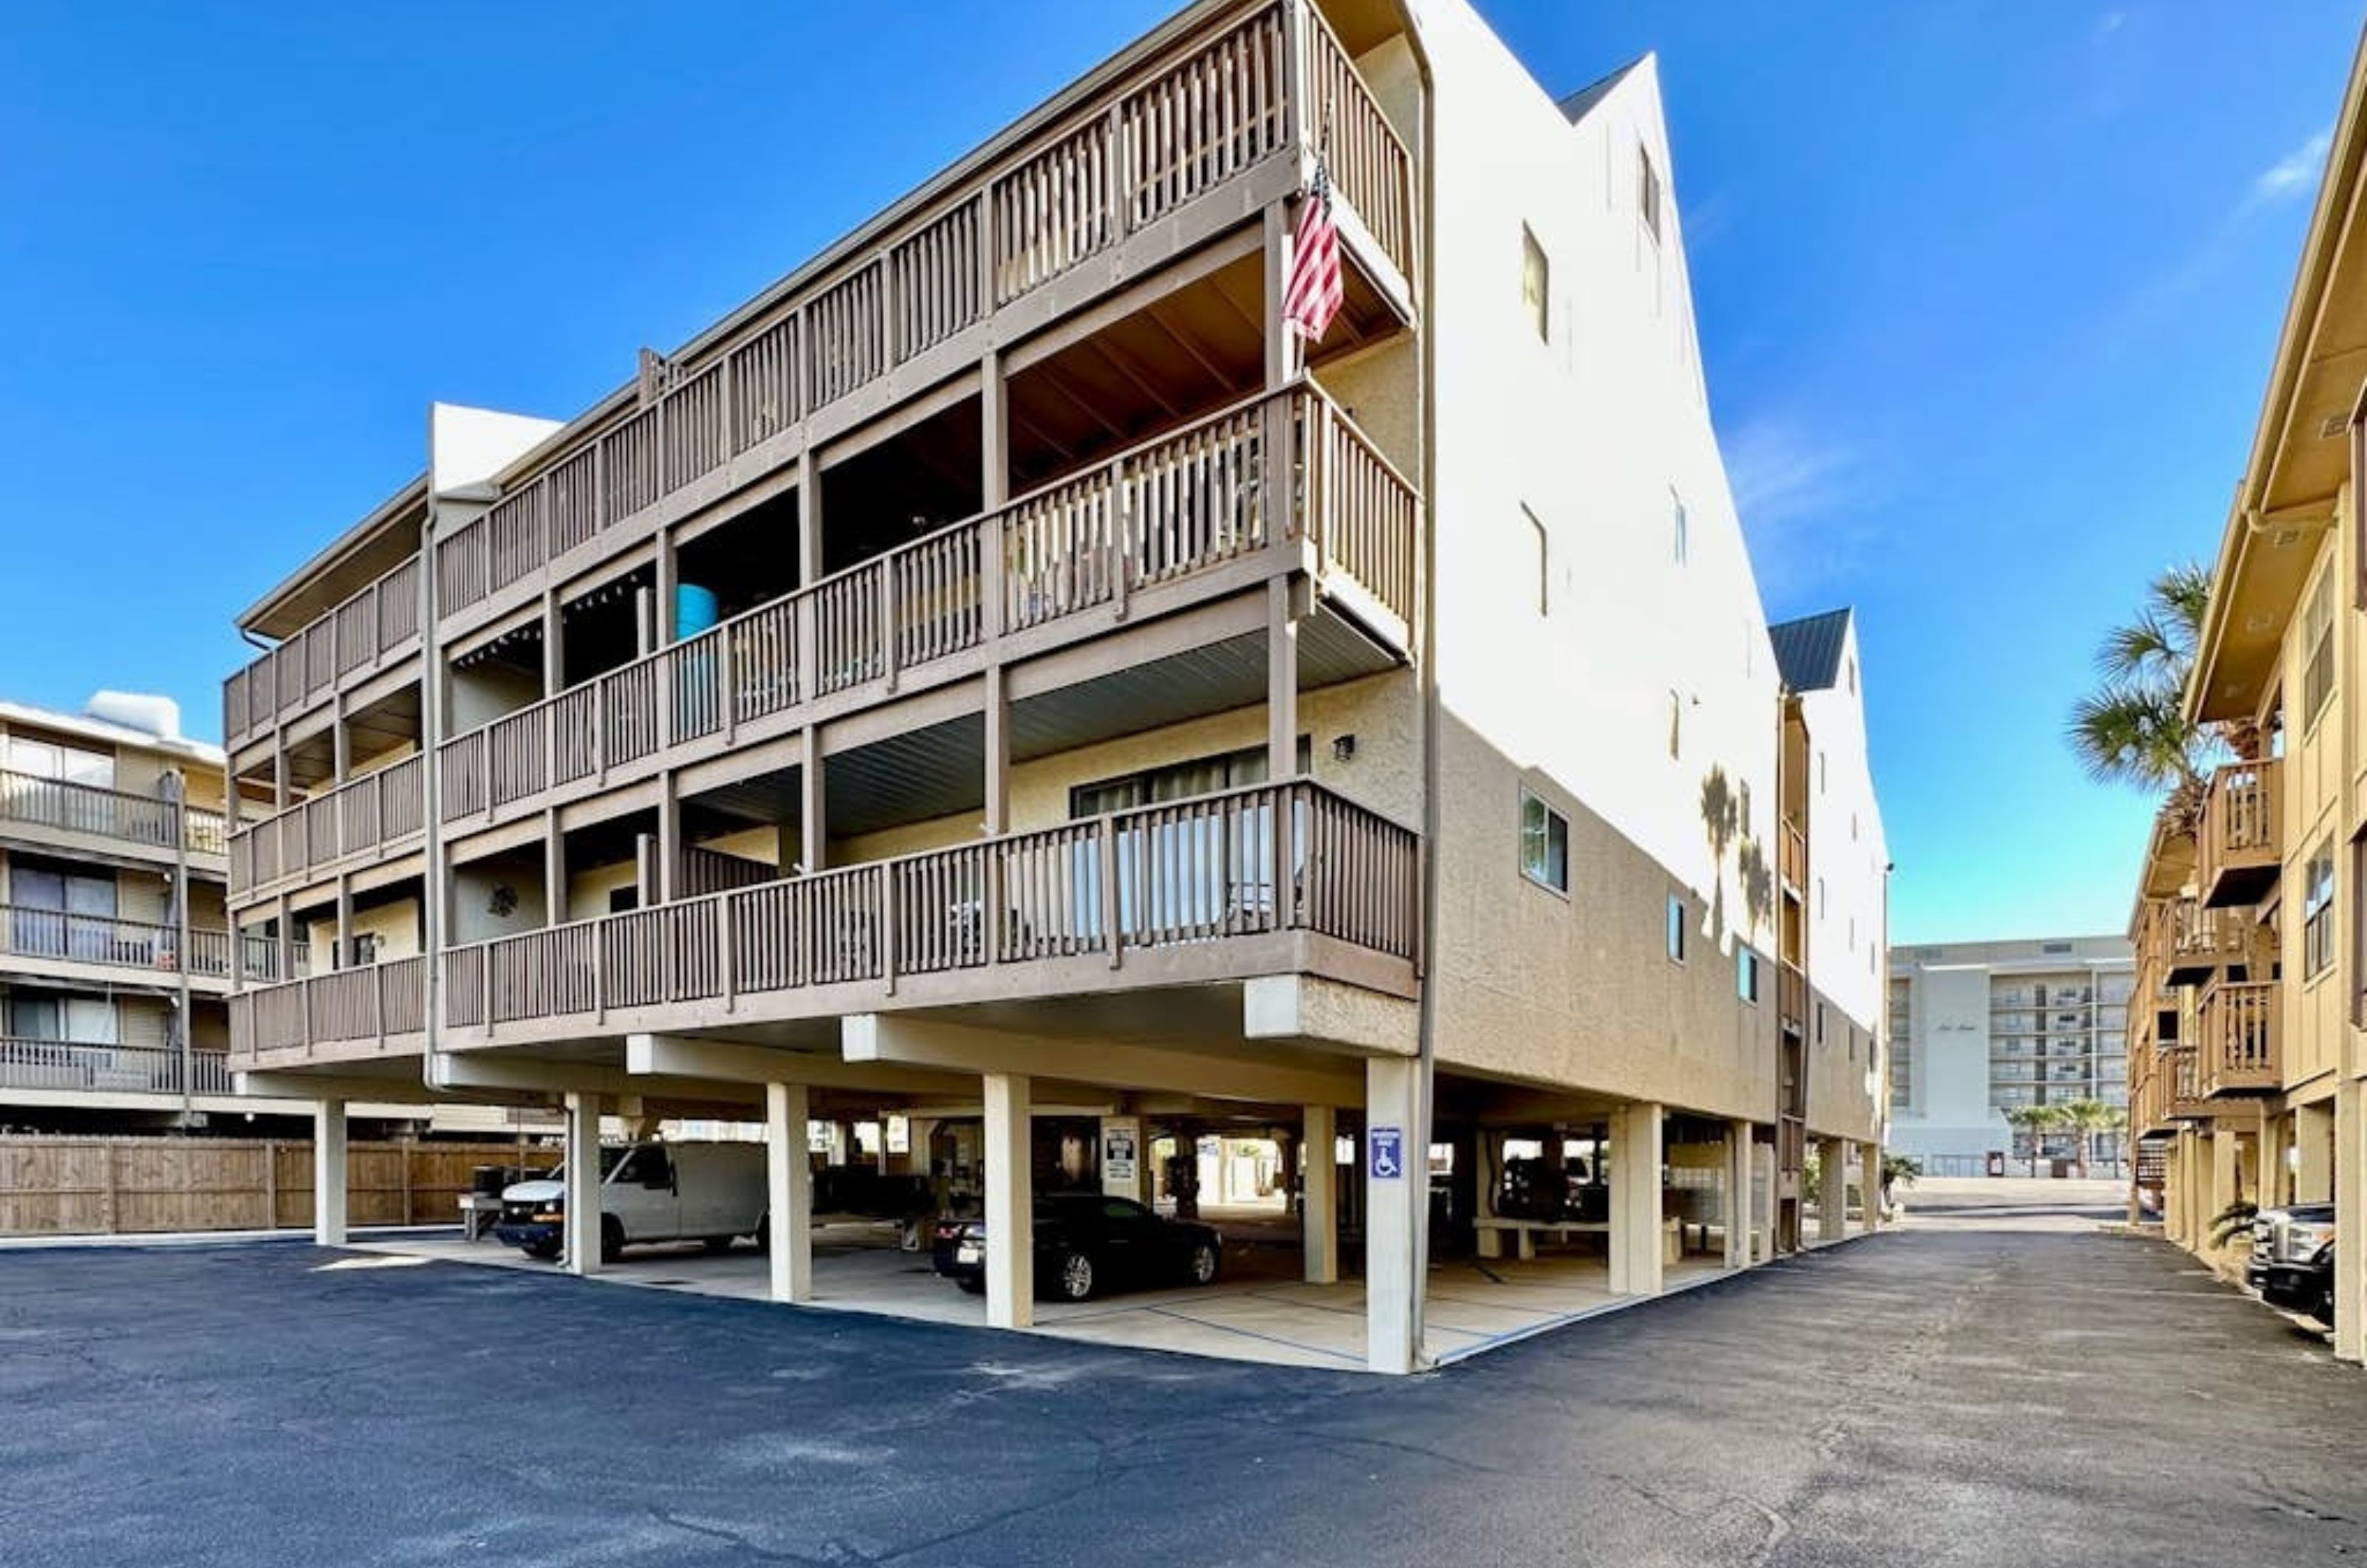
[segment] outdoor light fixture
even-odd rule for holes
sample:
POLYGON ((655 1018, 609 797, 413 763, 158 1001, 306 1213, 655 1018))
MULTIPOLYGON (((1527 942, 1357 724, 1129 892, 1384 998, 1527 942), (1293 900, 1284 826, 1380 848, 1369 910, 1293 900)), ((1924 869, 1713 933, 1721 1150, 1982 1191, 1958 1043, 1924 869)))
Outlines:
POLYGON ((1349 732, 1337 737, 1333 743, 1332 750, 1335 761, 1344 763, 1353 761, 1356 750, 1356 736, 1349 732))

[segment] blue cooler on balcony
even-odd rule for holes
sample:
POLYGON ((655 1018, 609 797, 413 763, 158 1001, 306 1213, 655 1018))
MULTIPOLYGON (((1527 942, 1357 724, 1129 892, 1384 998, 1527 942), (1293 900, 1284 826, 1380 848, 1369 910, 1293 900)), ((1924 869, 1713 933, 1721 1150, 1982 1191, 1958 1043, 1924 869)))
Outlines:
MULTIPOLYGON (((695 649, 682 649, 674 657, 673 735, 677 739, 712 734, 720 728, 724 696, 719 679, 723 656, 719 637, 695 649)), ((719 622, 718 599, 713 591, 696 584, 683 583, 676 586, 674 600, 674 633, 677 643, 688 641, 713 628, 719 622)))

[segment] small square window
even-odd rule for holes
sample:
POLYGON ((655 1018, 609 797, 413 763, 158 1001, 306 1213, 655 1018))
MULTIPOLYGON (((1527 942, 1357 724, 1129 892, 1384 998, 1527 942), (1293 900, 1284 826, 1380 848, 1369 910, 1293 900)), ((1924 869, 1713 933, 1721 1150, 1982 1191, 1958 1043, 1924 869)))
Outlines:
POLYGON ((1685 962, 1687 917, 1685 902, 1682 896, 1671 895, 1668 900, 1666 938, 1668 956, 1674 962, 1685 962))
POLYGON ((1535 235, 1524 225, 1523 232, 1522 293, 1523 309, 1541 341, 1550 342, 1549 308, 1549 262, 1535 235))
POLYGON ((1662 186, 1660 177, 1654 164, 1649 149, 1639 145, 1638 200, 1640 212, 1645 227, 1656 242, 1661 237, 1661 210, 1662 186))
POLYGON ((1568 819, 1524 789, 1521 797, 1521 860, 1523 875, 1532 881, 1565 895, 1569 891, 1568 819))

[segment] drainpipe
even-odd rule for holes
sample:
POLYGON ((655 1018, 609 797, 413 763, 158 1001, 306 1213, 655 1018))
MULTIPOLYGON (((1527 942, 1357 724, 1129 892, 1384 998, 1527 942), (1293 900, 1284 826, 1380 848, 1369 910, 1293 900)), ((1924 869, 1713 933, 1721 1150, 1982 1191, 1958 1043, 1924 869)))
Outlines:
POLYGON ((194 1124, 193 1092, 194 1064, 192 1000, 189 978, 192 956, 190 945, 190 885, 188 861, 188 819, 186 797, 186 775, 180 768, 168 768, 164 776, 171 809, 176 860, 174 876, 178 1030, 182 1107, 180 1118, 184 1130, 194 1124))
POLYGON ((442 830, 440 764, 437 750, 445 727, 445 683, 436 636, 436 569, 435 547, 440 517, 437 493, 433 480, 435 440, 431 408, 428 432, 429 474, 426 517, 419 536, 419 610, 422 699, 421 743, 424 884, 421 889, 425 1004, 421 1075, 424 1089, 434 1089, 445 989, 443 956, 447 879, 442 830))
POLYGON ((1409 1151, 1420 1178, 1419 1217, 1414 1237, 1412 1329, 1417 1364, 1426 1334, 1426 1284, 1429 1257, 1429 1145, 1434 1134, 1437 1015, 1435 955, 1440 950, 1439 835, 1443 820, 1440 754, 1441 705, 1436 662, 1435 592, 1438 475, 1434 389, 1435 257, 1424 215, 1435 210, 1435 83, 1414 15, 1401 4, 1399 14, 1420 85, 1421 193, 1410 217, 1416 229, 1412 248, 1420 269, 1419 394, 1423 465, 1418 654, 1421 671, 1423 788, 1421 883, 1418 1100, 1422 1132, 1421 1147, 1409 1151))

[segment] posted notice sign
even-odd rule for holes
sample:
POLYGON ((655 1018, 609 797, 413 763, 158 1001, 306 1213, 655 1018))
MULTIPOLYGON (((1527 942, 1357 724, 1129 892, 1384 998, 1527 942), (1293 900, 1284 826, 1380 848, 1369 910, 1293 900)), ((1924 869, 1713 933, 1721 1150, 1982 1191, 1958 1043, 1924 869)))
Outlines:
POLYGON ((1369 1176, 1375 1179, 1390 1180, 1402 1179, 1404 1175, 1403 1135, 1401 1127, 1376 1125, 1368 1129, 1367 1137, 1369 1155, 1369 1176))

